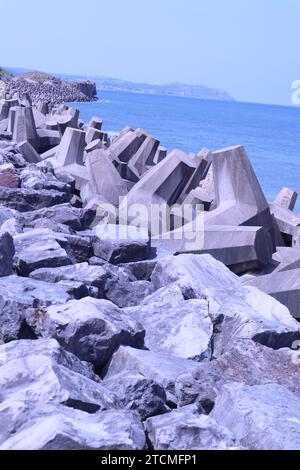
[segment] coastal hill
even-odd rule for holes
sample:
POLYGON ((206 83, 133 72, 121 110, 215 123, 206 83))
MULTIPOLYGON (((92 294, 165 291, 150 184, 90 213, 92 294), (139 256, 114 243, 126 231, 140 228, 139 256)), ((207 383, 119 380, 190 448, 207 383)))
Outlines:
MULTIPOLYGON (((98 90, 103 90, 121 92, 138 93, 186 97, 211 100, 234 101, 234 99, 229 93, 224 90, 215 88, 211 88, 201 85, 192 85, 184 83, 173 83, 162 85, 157 85, 145 83, 139 83, 101 76, 88 76, 72 75, 54 74, 63 80, 68 80, 79 81, 88 80, 94 82, 98 90)), ((29 70, 21 69, 7 69, 11 72, 17 75, 23 74, 29 70)))
MULTIPOLYGON (((201 85, 191 85, 183 83, 173 83, 162 85, 156 85, 144 83, 140 83, 125 81, 119 79, 106 77, 88 77, 95 82, 98 90, 103 90, 121 92, 138 93, 158 95, 164 95, 195 98, 200 99, 220 100, 227 101, 234 101, 234 98, 228 94, 225 90, 211 88, 201 85)), ((78 79, 81 77, 73 77, 78 79)))

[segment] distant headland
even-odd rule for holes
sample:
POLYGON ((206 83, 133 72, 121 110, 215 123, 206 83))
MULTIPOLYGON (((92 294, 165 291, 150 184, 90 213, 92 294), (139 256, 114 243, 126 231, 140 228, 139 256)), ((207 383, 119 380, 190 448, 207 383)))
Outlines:
MULTIPOLYGON (((197 99, 232 101, 236 101, 227 91, 216 88, 212 88, 202 85, 192 85, 184 83, 173 83, 162 85, 157 85, 145 83, 139 83, 101 76, 90 76, 72 75, 54 74, 58 77, 64 80, 83 81, 87 80, 96 84, 96 88, 99 90, 103 90, 128 93, 162 95, 182 97, 187 97, 197 99)), ((14 68, 7 68, 8 71, 16 75, 18 75, 30 72, 29 70, 14 68)))

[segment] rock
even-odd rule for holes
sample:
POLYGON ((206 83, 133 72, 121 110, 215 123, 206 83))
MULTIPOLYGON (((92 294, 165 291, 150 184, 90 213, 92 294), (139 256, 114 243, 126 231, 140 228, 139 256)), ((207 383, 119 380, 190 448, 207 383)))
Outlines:
POLYGON ((287 348, 275 351, 269 348, 250 340, 241 340, 232 345, 227 352, 215 360, 208 363, 201 363, 193 374, 184 374, 176 379, 175 389, 179 406, 184 406, 195 402, 200 405, 207 413, 211 412, 217 397, 221 392, 224 385, 234 381, 250 385, 261 385, 277 383, 283 386, 300 397, 300 387, 298 379, 298 371, 299 367, 295 351, 292 351, 293 343, 293 338, 286 337, 287 344, 280 345, 287 348))
POLYGON ((146 379, 143 375, 136 373, 129 373, 125 372, 104 380, 103 385, 117 395, 123 406, 129 409, 138 411, 143 421, 149 417, 164 413, 167 411, 166 402, 167 397, 164 388, 152 379, 146 379))
POLYGON ((109 449, 120 450, 143 450, 146 446, 146 440, 141 421, 137 413, 127 410, 110 410, 97 413, 92 415, 81 411, 71 409, 62 405, 40 404, 34 404, 26 402, 6 401, 0 405, 0 412, 2 419, 0 426, 0 450, 105 450, 109 449))
POLYGON ((93 245, 95 256, 102 258, 113 264, 117 264, 145 260, 150 256, 150 241, 148 231, 131 226, 107 224, 109 225, 100 225, 97 228, 97 238, 94 238, 93 245))
POLYGON ((6 233, 2 234, 4 235, 0 235, 0 277, 7 276, 13 274, 13 259, 15 252, 14 244, 13 239, 10 234, 6 233))
POLYGON ((164 288, 144 300, 138 307, 126 310, 129 313, 142 324, 146 331, 145 342, 145 346, 150 350, 154 352, 159 352, 187 359, 203 360, 205 358, 209 358, 211 354, 211 343, 213 331, 213 324, 209 316, 209 312, 208 303, 204 300, 192 300, 184 301, 183 297, 178 303, 176 296, 173 293, 171 288, 164 288))
POLYGON ((151 283, 147 281, 135 281, 131 282, 121 276, 120 277, 109 279, 107 282, 105 297, 116 305, 121 308, 130 307, 134 307, 138 305, 149 295, 153 293, 153 287, 151 283))
POLYGON ((151 444, 155 450, 166 451, 174 451, 179 449, 183 451, 200 450, 228 450, 236 449, 237 443, 237 439, 226 429, 218 424, 215 420, 210 417, 200 414, 196 406, 192 405, 176 410, 164 415, 147 419, 145 427, 151 444))
POLYGON ((144 280, 149 281, 151 280, 151 276, 156 266, 157 262, 158 261, 146 260, 144 261, 139 261, 135 262, 127 263, 123 265, 120 265, 120 267, 123 267, 130 271, 134 277, 138 280, 144 280))
POLYGON ((155 381, 162 386, 169 393, 174 397, 174 389, 176 378, 184 372, 189 372, 191 373, 197 369, 197 362, 192 361, 172 356, 166 354, 158 353, 142 350, 134 349, 130 347, 121 346, 114 354, 107 368, 105 380, 109 379, 121 373, 125 373, 139 374, 147 378, 155 381))
POLYGON ((63 204, 44 208, 30 212, 31 211, 18 215, 18 219, 23 226, 27 228, 34 228, 37 220, 44 219, 50 220, 57 224, 62 224, 66 225, 75 231, 80 231, 88 229, 95 219, 96 216, 95 211, 75 208, 70 205, 72 204, 63 204))
POLYGON ((21 212, 31 211, 39 209, 69 202, 71 198, 70 194, 60 192, 52 190, 44 190, 20 189, 16 189, 4 188, 0 187, 0 203, 6 207, 17 210, 21 212))
POLYGON ((243 286, 242 281, 221 264, 208 255, 197 256, 193 255, 181 255, 177 257, 166 257, 158 262, 152 276, 152 281, 155 288, 174 285, 179 287, 185 299, 197 298, 206 300, 209 305, 209 315, 214 325, 215 331, 214 335, 213 356, 217 357, 225 352, 226 348, 240 338, 252 339, 256 335, 264 335, 264 341, 273 341, 275 337, 278 343, 287 334, 299 334, 299 325, 292 317, 288 309, 272 298, 255 288, 243 286))
POLYGON ((155 269, 152 275, 152 281, 156 289, 167 286, 173 283, 177 283, 181 289, 185 298, 202 298, 205 293, 205 289, 212 287, 216 289, 236 289, 240 284, 240 280, 222 264, 214 259, 209 255, 182 255, 178 256, 170 256, 163 258, 158 261, 155 269))
POLYGON ((39 230, 37 231, 27 232, 24 234, 16 235, 14 238, 16 249, 16 253, 14 261, 17 271, 24 276, 28 276, 31 272, 40 268, 65 266, 73 263, 66 252, 55 239, 54 237, 51 237, 51 231, 44 231, 39 230))
POLYGON ((33 317, 26 317, 28 323, 38 336, 55 338, 65 348, 76 355, 82 360, 94 363, 99 368, 103 367, 109 360, 116 349, 121 345, 129 345, 133 347, 142 348, 144 341, 144 331, 141 326, 110 302, 105 300, 97 300, 89 297, 78 301, 73 301, 61 305, 48 307, 42 317, 41 321, 36 322, 33 317))
POLYGON ((6 357, 0 367, 1 402, 8 400, 38 403, 60 404, 91 413, 113 408, 119 408, 119 403, 114 393, 105 388, 101 383, 92 380, 93 376, 89 368, 79 361, 76 357, 60 348, 57 342, 53 340, 40 340, 34 341, 28 340, 14 342, 0 346, 0 357, 6 357))
POLYGON ((0 226, 1 226, 8 220, 15 217, 16 215, 16 211, 9 209, 4 206, 0 205, 0 226))
POLYGON ((1 164, 0 167, 0 187, 15 189, 19 187, 19 179, 17 175, 14 166, 11 164, 7 163, 5 164, 1 164))
POLYGON ((261 385, 252 387, 242 384, 236 383, 232 383, 224 386, 221 393, 218 398, 214 409, 211 416, 221 425, 227 427, 240 442, 245 447, 252 450, 300 450, 300 398, 289 391, 280 385, 274 384, 261 385))
POLYGON ((36 280, 41 280, 45 282, 56 283, 63 280, 70 281, 81 282, 88 286, 92 286, 97 288, 97 294, 98 298, 103 297, 106 290, 106 285, 110 278, 109 274, 103 267, 97 266, 91 266, 87 263, 80 263, 69 266, 62 266, 54 268, 42 268, 31 272, 30 277, 36 280))
POLYGON ((30 256, 30 252, 34 249, 33 245, 35 245, 38 250, 34 256, 34 262, 38 263, 40 259, 45 261, 42 266, 34 265, 30 271, 44 267, 60 267, 59 261, 60 257, 63 261, 61 265, 65 265, 79 263, 87 261, 89 259, 91 250, 91 244, 90 239, 76 235, 71 235, 67 233, 62 233, 54 232, 46 228, 39 229, 35 229, 16 236, 14 240, 16 245, 16 255, 19 256, 25 250, 24 260, 28 266, 23 269, 28 269, 33 260, 30 256), (56 252, 53 257, 53 263, 51 256, 52 247, 56 252), (50 250, 48 254, 47 250, 50 250))
POLYGON ((18 339, 32 339, 36 337, 24 320, 26 309, 32 308, 30 315, 39 319, 41 313, 40 309, 50 305, 64 303, 72 299, 78 299, 88 295, 87 289, 83 284, 74 282, 63 282, 52 284, 16 276, 0 277, 0 308, 1 312, 0 319, 0 341, 8 342, 18 339))

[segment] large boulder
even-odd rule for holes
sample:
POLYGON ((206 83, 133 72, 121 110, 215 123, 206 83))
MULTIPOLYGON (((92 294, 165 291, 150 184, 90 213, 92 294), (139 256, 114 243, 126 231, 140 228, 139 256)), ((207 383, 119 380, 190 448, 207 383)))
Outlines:
POLYGON ((282 386, 277 384, 271 384, 254 386, 250 386, 238 383, 232 383, 224 386, 221 393, 218 398, 211 416, 221 425, 227 427, 240 442, 245 447, 252 450, 300 450, 300 398, 292 393, 282 386))
POLYGON ((150 255, 151 244, 149 234, 147 230, 137 228, 133 226, 107 224, 109 225, 100 225, 97 229, 97 236, 94 237, 93 246, 95 255, 113 264, 118 264, 130 262, 146 260, 150 255))
POLYGON ((0 319, 0 340, 6 342, 22 338, 35 338, 34 333, 28 328, 24 319, 26 309, 31 308, 31 313, 34 318, 38 319, 41 313, 40 308, 48 306, 52 304, 59 304, 67 302, 68 300, 81 298, 88 295, 88 290, 82 283, 65 281, 53 284, 17 276, 0 277, 0 308, 1 312, 0 319))
POLYGON ((188 405, 195 402, 201 405, 206 412, 210 412, 214 405, 216 399, 225 384, 235 381, 249 385, 260 385, 277 383, 282 385, 300 397, 300 386, 298 378, 299 361, 296 351, 292 351, 292 347, 296 348, 298 343, 293 341, 292 336, 290 339, 286 338, 287 341, 286 348, 275 351, 251 340, 241 340, 236 343, 224 354, 217 359, 208 363, 201 363, 193 374, 185 373, 177 378, 175 387, 176 393, 180 406, 188 405))
POLYGON ((128 345, 133 347, 142 348, 144 343, 144 331, 141 325, 132 319, 109 301, 103 300, 98 300, 88 297, 79 301, 73 301, 60 305, 54 305, 46 309, 40 319, 37 319, 28 313, 26 317, 28 323, 37 336, 55 338, 65 348, 76 355, 82 360, 94 363, 99 368, 104 367, 118 347, 121 345, 128 345))
POLYGON ((200 450, 228 450, 237 448, 237 440, 232 433, 225 428, 219 425, 215 420, 210 417, 200 414, 197 406, 193 405, 184 407, 167 414, 150 418, 147 420, 145 425, 148 437, 154 449, 162 451, 178 451, 179 449, 183 451, 200 450))
POLYGON ((166 354, 151 352, 150 351, 134 349, 130 347, 121 346, 113 356, 106 370, 105 380, 113 377, 123 372, 136 374, 136 373, 140 374, 146 378, 154 380, 165 388, 166 391, 174 395, 174 389, 176 378, 184 372, 189 372, 191 373, 197 369, 198 363, 194 361, 172 356, 166 354))
POLYGON ((145 345, 149 350, 181 357, 187 359, 199 359, 209 358, 211 354, 211 344, 213 333, 213 324, 209 316, 209 307, 206 300, 193 299, 185 301, 178 287, 173 285, 169 287, 163 288, 146 298, 138 307, 127 309, 127 311, 143 325, 146 332, 145 341, 145 345))
POLYGON ((3 360, 0 366, 1 403, 6 400, 23 401, 35 403, 63 404, 70 407, 93 413, 97 411, 119 407, 119 402, 113 392, 108 390, 99 382, 93 380, 93 375, 87 366, 79 361, 76 357, 62 349, 55 340, 33 340, 12 342, 7 345, 0 345, 0 356, 3 360))
POLYGON ((141 421, 138 414, 129 410, 109 410, 97 413, 92 415, 82 411, 71 409, 62 405, 56 405, 7 400, 0 405, 1 422, 0 427, 0 450, 104 450, 111 449, 124 451, 129 450, 143 450, 146 446, 146 440, 141 421))
POLYGON ((130 372, 125 372, 116 375, 103 381, 103 385, 117 396, 123 406, 129 409, 138 411, 142 420, 144 420, 152 416, 164 413, 167 411, 166 403, 167 397, 164 388, 153 379, 149 379, 138 373, 130 372))
POLYGON ((215 358, 224 353, 227 348, 237 340, 243 338, 251 339, 259 334, 263 337, 263 344, 274 342, 280 344, 282 338, 288 334, 299 335, 299 325, 292 317, 287 308, 271 297, 253 287, 245 287, 240 279, 232 273, 223 265, 208 255, 199 256, 193 255, 181 255, 177 257, 166 257, 159 261, 152 275, 152 281, 156 288, 173 285, 177 285, 186 299, 193 298, 205 299, 209 305, 209 315, 214 325, 213 354, 215 358))
POLYGON ((17 210, 21 212, 25 212, 52 206, 69 202, 72 196, 69 193, 52 190, 38 190, 22 188, 16 189, 6 188, 0 187, 0 203, 8 208, 17 210))

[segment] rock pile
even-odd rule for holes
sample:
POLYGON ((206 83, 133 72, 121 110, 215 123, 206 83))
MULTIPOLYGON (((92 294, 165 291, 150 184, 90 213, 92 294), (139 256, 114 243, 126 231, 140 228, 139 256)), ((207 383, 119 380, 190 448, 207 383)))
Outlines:
POLYGON ((285 188, 272 204, 267 203, 243 146, 211 152, 205 149, 195 155, 176 150, 168 153, 157 140, 142 129, 126 128, 113 138, 103 131, 101 118, 93 118, 87 126, 81 123, 78 110, 63 106, 50 114, 42 112, 28 102, 10 99, 0 105, 0 317, 0 449, 94 449, 135 450, 149 447, 158 450, 229 449, 300 449, 300 400, 298 347, 300 343, 300 284, 299 216, 292 213, 297 194, 285 188), (164 237, 157 237, 149 229, 147 214, 155 204, 176 205, 178 210, 190 205, 192 220, 177 213, 164 228, 164 237), (131 210, 137 204, 145 209, 141 214, 144 224, 140 227, 133 211, 127 228, 122 219, 124 200, 131 210), (202 234, 191 247, 178 235, 183 225, 187 235, 202 234), (196 210, 200 203, 205 212, 196 210))
POLYGON ((28 95, 29 95, 33 104, 37 106, 42 102, 45 102, 52 107, 54 105, 67 102, 82 102, 95 101, 97 98, 96 84, 90 81, 80 81, 80 82, 64 80, 58 78, 41 72, 31 72, 12 78, 7 82, 6 87, 8 98, 11 99, 17 94, 22 97, 28 95))

